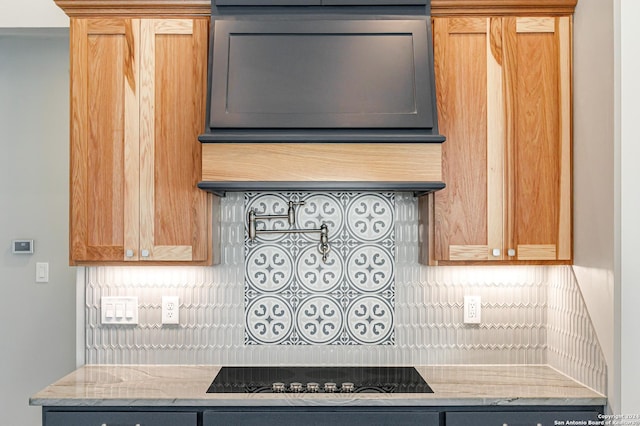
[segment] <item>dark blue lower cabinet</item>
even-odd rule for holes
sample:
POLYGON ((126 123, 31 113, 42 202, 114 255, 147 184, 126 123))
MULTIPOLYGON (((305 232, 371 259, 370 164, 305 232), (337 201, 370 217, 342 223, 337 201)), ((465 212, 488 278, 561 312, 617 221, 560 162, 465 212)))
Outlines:
POLYGON ((367 408, 343 407, 215 407, 177 407, 173 409, 163 409, 159 407, 115 407, 110 410, 86 408, 73 409, 45 407, 43 413, 43 426, 273 426, 303 425, 308 426, 529 426, 592 425, 605 424, 599 419, 600 407, 573 407, 564 409, 550 410, 539 407, 522 407, 522 412, 515 407, 500 411, 499 407, 478 409, 470 407, 371 407, 367 408))
POLYGON ((44 415, 44 425, 47 426, 198 426, 197 413, 193 412, 111 412, 107 411, 77 412, 67 412, 47 411, 44 415))
POLYGON ((599 412, 532 412, 523 411, 521 412, 447 412, 445 416, 445 425, 450 426, 551 426, 580 424, 585 421, 587 425, 589 420, 598 421, 599 412))
POLYGON ((274 425, 337 426, 418 426, 440 426, 440 412, 400 411, 362 410, 334 411, 329 410, 299 411, 274 410, 262 411, 255 410, 239 411, 219 411, 204 411, 203 426, 255 426, 274 425))

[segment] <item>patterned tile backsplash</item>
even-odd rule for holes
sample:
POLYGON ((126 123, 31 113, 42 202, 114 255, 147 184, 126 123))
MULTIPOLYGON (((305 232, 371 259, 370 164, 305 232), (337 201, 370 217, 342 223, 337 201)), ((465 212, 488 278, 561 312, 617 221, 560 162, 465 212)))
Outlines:
MULTIPOLYGON (((230 194, 222 200, 222 265, 212 267, 85 267, 85 362, 91 364, 146 364, 303 365, 417 365, 440 364, 547 364, 601 392, 605 391, 606 371, 604 359, 570 266, 474 267, 426 267, 418 264, 418 201, 408 193, 382 194, 374 199, 386 208, 395 204, 395 210, 382 213, 369 196, 342 196, 324 194, 294 194, 309 203, 299 209, 297 227, 317 226, 319 219, 328 223, 331 249, 327 265, 318 260, 317 235, 259 235, 254 245, 247 241, 245 208, 251 205, 259 209, 275 208, 271 201, 261 206, 259 194, 230 194), (379 303, 387 303, 394 327, 379 341, 364 339, 348 313, 353 300, 376 296, 379 303), (261 323, 249 318, 253 302, 261 297, 276 297, 282 300, 282 309, 290 309, 290 333, 270 341, 258 332, 249 333, 245 327, 261 323), (126 327, 100 325, 100 298, 104 296, 137 296, 139 300, 139 325, 126 327), (315 309, 312 302, 321 300, 341 317, 324 337, 301 333, 315 309), (359 279, 370 276, 366 267, 359 268, 372 254, 360 255, 358 249, 374 245, 381 250, 378 259, 392 257, 395 244, 395 265, 391 265, 378 282, 359 279), (180 324, 174 327, 161 325, 161 298, 174 295, 180 298, 180 324), (463 296, 478 295, 482 298, 482 325, 463 325, 463 296), (258 271, 268 269, 248 261, 252 259, 286 259, 281 279, 261 282, 258 271), (369 219, 361 224, 353 217, 370 217, 357 209, 385 216, 384 227, 363 226, 377 221, 369 219), (394 227, 388 226, 387 218, 394 218, 394 227), (269 246, 268 254, 257 256, 269 246), (385 235, 376 242, 374 235, 385 235), (349 203, 360 198, 361 204, 349 203), (364 275, 354 277, 359 269, 364 275), (255 273, 250 279, 247 269, 255 273), (345 268, 351 262, 358 266, 345 268)), ((269 228, 286 226, 269 222, 269 228)))
POLYGON ((328 194, 306 193, 246 193, 245 198, 245 213, 253 211, 259 216, 288 216, 289 201, 298 205, 295 211, 295 229, 319 229, 322 224, 327 225, 330 249, 324 260, 317 233, 291 233, 259 234, 263 229, 293 229, 287 219, 259 220, 257 225, 258 235, 255 240, 245 239, 245 344, 317 345, 394 344, 395 252, 395 235, 394 231, 395 193, 344 193, 328 194))

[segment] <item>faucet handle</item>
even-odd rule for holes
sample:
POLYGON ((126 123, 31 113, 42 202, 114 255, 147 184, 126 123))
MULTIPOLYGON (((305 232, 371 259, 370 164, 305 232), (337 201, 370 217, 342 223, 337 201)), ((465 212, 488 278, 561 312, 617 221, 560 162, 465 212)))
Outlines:
POLYGON ((288 212, 287 217, 288 215, 288 221, 289 225, 294 225, 296 221, 295 216, 295 206, 301 206, 306 205, 304 201, 299 202, 289 201, 288 204, 289 205, 288 212))
POLYGON ((248 214, 248 229, 249 239, 253 241, 256 237, 256 214, 255 209, 251 208, 248 214))
POLYGON ((325 264, 327 261, 328 255, 330 248, 328 241, 328 229, 327 225, 323 222, 320 228, 320 242, 318 246, 318 250, 322 255, 322 259, 325 264))

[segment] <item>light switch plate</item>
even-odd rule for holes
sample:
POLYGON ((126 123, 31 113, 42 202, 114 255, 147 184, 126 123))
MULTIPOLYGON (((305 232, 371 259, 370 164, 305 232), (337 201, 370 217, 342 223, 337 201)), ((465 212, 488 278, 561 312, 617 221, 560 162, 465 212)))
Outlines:
POLYGON ((124 296, 126 297, 101 297, 101 323, 108 325, 133 325, 138 324, 138 298, 136 297, 124 296))
POLYGON ((35 281, 41 283, 45 283, 49 282, 49 263, 47 262, 37 262, 36 265, 36 277, 35 281))

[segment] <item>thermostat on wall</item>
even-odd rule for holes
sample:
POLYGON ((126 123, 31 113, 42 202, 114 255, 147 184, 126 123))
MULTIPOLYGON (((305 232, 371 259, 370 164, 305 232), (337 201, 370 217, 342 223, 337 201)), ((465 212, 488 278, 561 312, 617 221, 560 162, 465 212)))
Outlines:
POLYGON ((34 240, 12 240, 12 252, 15 254, 32 254, 34 251, 34 240))

